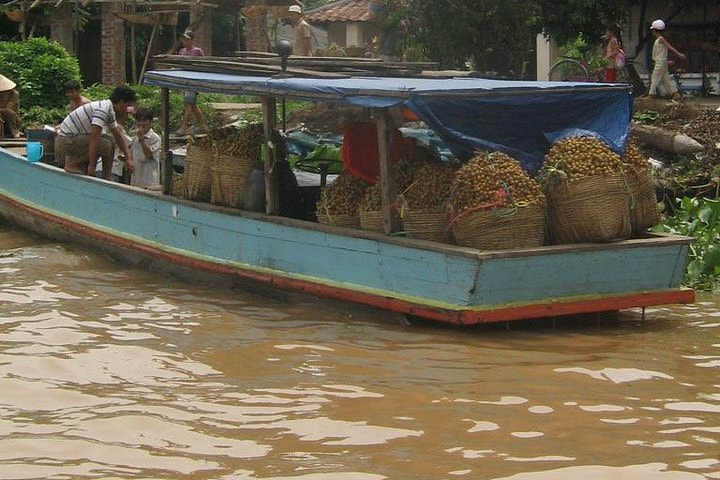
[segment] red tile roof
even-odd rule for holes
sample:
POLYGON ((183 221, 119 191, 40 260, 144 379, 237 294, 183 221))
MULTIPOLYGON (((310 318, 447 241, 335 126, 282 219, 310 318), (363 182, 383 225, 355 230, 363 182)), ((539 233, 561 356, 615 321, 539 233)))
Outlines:
POLYGON ((309 22, 321 23, 334 22, 366 22, 370 20, 369 6, 372 0, 339 0, 319 8, 308 11, 306 17, 309 22))

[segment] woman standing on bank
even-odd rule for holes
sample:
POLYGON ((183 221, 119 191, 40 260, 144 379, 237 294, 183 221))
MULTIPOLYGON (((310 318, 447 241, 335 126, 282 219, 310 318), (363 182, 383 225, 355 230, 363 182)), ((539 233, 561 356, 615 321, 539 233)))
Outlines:
POLYGON ((604 82, 617 82, 617 73, 618 57, 620 50, 620 43, 618 37, 618 27, 613 25, 607 25, 605 36, 607 39, 607 43, 604 57, 607 63, 604 72, 604 82))

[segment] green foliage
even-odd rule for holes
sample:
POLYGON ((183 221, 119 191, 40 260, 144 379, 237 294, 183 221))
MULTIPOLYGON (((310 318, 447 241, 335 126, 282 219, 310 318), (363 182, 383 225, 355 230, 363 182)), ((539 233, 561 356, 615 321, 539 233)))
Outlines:
POLYGON ((587 40, 584 34, 580 33, 575 38, 561 46, 560 50, 563 57, 568 57, 573 58, 582 62, 586 65, 590 74, 593 75, 606 67, 607 62, 602 54, 598 52, 597 46, 587 40))
POLYGON ((583 34, 589 43, 595 45, 599 44, 605 29, 605 25, 609 23, 625 23, 632 6, 639 2, 635 0, 605 0, 601 2, 594 0, 535 0, 539 7, 539 25, 545 35, 552 37, 559 44, 564 44, 577 38, 578 34, 583 34))
POLYGON ((13 80, 18 86, 21 99, 20 106, 26 111, 35 107, 52 108, 62 108, 66 101, 63 85, 70 80, 80 81, 80 71, 77 59, 69 54, 61 45, 54 41, 36 37, 24 42, 0 42, 0 73, 13 80))
POLYGON ((404 10, 407 35, 406 44, 416 47, 421 45, 427 58, 441 63, 442 67, 465 69, 466 60, 471 59, 478 71, 493 71, 518 78, 534 58, 537 10, 535 1, 507 0, 500 2, 493 0, 408 0, 404 10))
POLYGON ((657 121, 661 116, 659 112, 652 110, 645 111, 638 111, 633 114, 633 120, 643 123, 651 123, 657 121))
POLYGON ((39 106, 35 106, 28 109, 23 109, 22 114, 22 122, 23 122, 21 130, 28 128, 39 128, 46 124, 51 125, 59 124, 67 114, 67 108, 47 108, 39 106))
POLYGON ((720 286, 720 199, 692 198, 686 197, 678 201, 678 209, 675 216, 667 218, 664 223, 655 229, 657 231, 685 235, 693 237, 693 241, 690 248, 689 259, 686 275, 686 283, 698 289, 711 290, 717 290, 720 286))
MULTIPOLYGON (((152 86, 142 85, 132 85, 131 87, 136 93, 138 99, 137 106, 151 109, 155 112, 156 118, 156 130, 159 131, 159 117, 161 110, 161 101, 160 88, 152 86)), ((170 91, 170 122, 171 128, 175 128, 180 125, 184 109, 183 92, 170 91)), ((229 101, 230 97, 220 94, 200 94, 198 97, 198 106, 203 113, 210 126, 213 127, 213 113, 207 103, 229 101)), ((91 100, 100 100, 109 98, 114 87, 100 84, 96 84, 83 90, 83 94, 91 100)))

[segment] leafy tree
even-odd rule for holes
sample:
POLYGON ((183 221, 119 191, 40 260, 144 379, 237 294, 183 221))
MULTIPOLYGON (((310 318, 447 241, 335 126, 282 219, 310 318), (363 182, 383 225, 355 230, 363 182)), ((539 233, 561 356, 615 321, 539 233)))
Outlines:
MULTIPOLYGON (((532 0, 538 3, 539 11, 538 24, 542 32, 560 44, 565 44, 575 39, 580 33, 590 42, 598 43, 604 31, 604 25, 609 23, 623 25, 627 25, 631 9, 635 6, 639 7, 639 17, 633 21, 637 22, 637 51, 641 50, 650 37, 648 25, 655 18, 647 18, 647 10, 651 0, 604 0, 600 2, 596 0, 532 0)), ((660 17, 669 22, 681 13, 702 6, 703 0, 669 0, 664 3, 656 1, 654 5, 662 4, 662 8, 660 17)))
POLYGON ((61 45, 54 41, 36 37, 23 42, 0 42, 0 73, 11 79, 16 83, 21 94, 21 108, 28 109, 37 106, 48 108, 61 108, 67 103, 64 93, 64 83, 70 80, 80 81, 80 71, 77 59, 69 54, 61 45))
POLYGON ((523 0, 505 0, 501 2, 494 0, 407 0, 404 11, 409 43, 422 46, 427 57, 447 68, 464 68, 466 61, 471 60, 478 70, 491 70, 518 77, 533 56, 537 14, 536 2, 523 0))
POLYGON ((609 23, 624 23, 628 17, 630 9, 639 0, 605 0, 601 2, 594 0, 535 0, 538 4, 540 13, 538 23, 543 33, 552 38, 560 45, 575 40, 580 33, 590 42, 599 42, 605 29, 605 25, 609 23))

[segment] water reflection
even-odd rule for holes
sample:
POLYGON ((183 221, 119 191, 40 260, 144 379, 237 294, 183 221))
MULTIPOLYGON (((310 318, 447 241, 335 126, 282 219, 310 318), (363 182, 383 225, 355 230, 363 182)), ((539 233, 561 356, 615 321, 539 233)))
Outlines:
POLYGON ((718 300, 705 296, 693 306, 652 308, 645 326, 639 325, 639 312, 625 313, 617 324, 590 328, 465 330, 401 327, 373 310, 308 299, 267 298, 127 269, 80 247, 59 246, 0 225, 0 478, 138 478, 354 480, 455 478, 558 479, 635 478, 665 480, 720 478, 718 457, 720 398, 718 300))

